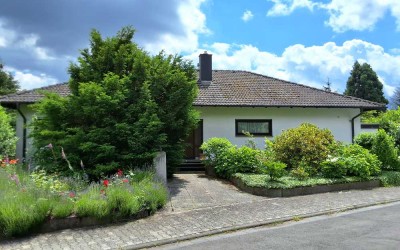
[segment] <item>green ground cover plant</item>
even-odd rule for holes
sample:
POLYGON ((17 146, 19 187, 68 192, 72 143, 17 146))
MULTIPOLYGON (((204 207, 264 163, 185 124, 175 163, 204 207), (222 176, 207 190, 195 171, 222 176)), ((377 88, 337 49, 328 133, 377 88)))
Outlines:
POLYGON ((321 185, 344 183, 359 182, 365 180, 359 177, 354 177, 332 178, 316 177, 312 177, 302 180, 295 177, 289 176, 285 176, 276 180, 271 179, 268 175, 262 174, 250 174, 238 173, 233 176, 241 180, 242 180, 244 184, 250 187, 261 187, 275 189, 288 189, 298 187, 303 187, 321 185))
POLYGON ((64 177, 53 174, 48 175, 42 171, 37 171, 30 173, 24 170, 21 165, 8 163, 0 166, 0 238, 5 238, 24 235, 34 232, 47 220, 54 218, 65 218, 69 216, 90 217, 101 219, 106 218, 114 220, 129 218, 144 210, 154 213, 159 208, 165 205, 167 201, 167 191, 164 185, 156 180, 153 172, 137 170, 124 174, 121 169, 114 175, 108 177, 99 182, 86 183, 84 188, 82 180, 78 180, 79 186, 68 184, 73 182, 70 177, 64 177))

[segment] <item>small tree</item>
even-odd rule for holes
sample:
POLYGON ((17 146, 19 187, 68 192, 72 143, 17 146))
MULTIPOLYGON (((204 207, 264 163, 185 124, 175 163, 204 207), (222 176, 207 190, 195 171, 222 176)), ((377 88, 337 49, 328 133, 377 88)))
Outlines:
POLYGON ((388 104, 388 100, 384 97, 383 90, 383 84, 379 80, 377 75, 370 65, 366 63, 361 64, 356 61, 353 66, 353 68, 348 79, 346 89, 344 93, 345 95, 352 96, 375 102, 388 104))
POLYGON ((66 98, 55 95, 49 95, 35 106, 41 118, 34 121, 32 134, 37 150, 36 158, 41 165, 47 164, 50 169, 56 165, 57 172, 67 169, 61 159, 49 160, 54 157, 43 146, 51 143, 57 152, 63 147, 72 166, 79 166, 81 159, 86 169, 94 178, 114 172, 119 168, 131 168, 150 164, 156 151, 163 150, 167 152, 167 163, 170 174, 174 166, 180 162, 183 157, 183 141, 197 122, 197 115, 192 106, 197 93, 197 88, 195 70, 191 63, 183 60, 178 56, 166 55, 162 52, 155 56, 151 56, 132 42, 134 31, 130 26, 120 30, 115 37, 103 39, 98 31, 92 30, 89 48, 82 50, 77 64, 70 64, 69 71, 71 77, 69 83, 72 95, 66 98))
POLYGON ((398 151, 395 147, 393 138, 386 133, 383 129, 379 129, 379 130, 374 138, 373 144, 371 150, 372 153, 378 156, 378 158, 382 163, 382 168, 385 169, 394 170, 398 170, 400 167, 400 163, 398 160, 398 151))
POLYGON ((15 133, 13 129, 10 124, 10 118, 5 111, 3 107, 0 106, 0 158, 5 157, 11 156, 15 156, 16 144, 16 143, 18 139, 15 135, 15 133))
POLYGON ((4 71, 4 67, 2 63, 0 63, 0 96, 3 95, 5 95, 17 92, 18 88, 19 90, 19 85, 18 83, 13 77, 10 73, 4 71))

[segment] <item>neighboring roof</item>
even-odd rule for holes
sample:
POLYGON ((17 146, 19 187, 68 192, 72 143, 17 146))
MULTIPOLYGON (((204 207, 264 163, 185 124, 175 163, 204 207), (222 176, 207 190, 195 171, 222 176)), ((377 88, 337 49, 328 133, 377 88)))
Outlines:
POLYGON ((8 104, 23 103, 34 103, 43 98, 44 94, 41 93, 44 92, 52 92, 57 93, 62 96, 67 96, 71 93, 69 88, 68 83, 61 83, 57 84, 44 87, 31 90, 20 91, 20 92, 13 94, 11 94, 0 97, 0 103, 8 104))
MULTIPOLYGON (((245 71, 219 70, 213 70, 213 81, 207 86, 200 85, 198 97, 193 104, 196 106, 227 106, 250 107, 291 107, 348 108, 381 109, 385 109, 385 104, 377 103, 357 98, 326 91, 315 88, 254 73, 245 71)), ((63 83, 41 88, 0 97, 0 103, 5 104, 28 103, 33 103, 44 97, 39 91, 46 91, 55 92, 63 96, 69 95, 70 91, 67 83, 63 83)))

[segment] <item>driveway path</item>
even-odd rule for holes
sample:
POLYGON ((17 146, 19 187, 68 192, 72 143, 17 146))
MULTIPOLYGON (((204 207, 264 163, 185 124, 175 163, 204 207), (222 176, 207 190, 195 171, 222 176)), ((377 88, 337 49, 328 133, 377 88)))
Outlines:
POLYGON ((396 201, 400 201, 400 187, 390 188, 379 188, 371 190, 355 190, 344 192, 328 193, 286 198, 278 198, 270 199, 254 196, 239 192, 230 184, 200 175, 177 175, 177 179, 169 183, 172 197, 166 209, 148 218, 130 222, 95 228, 71 229, 2 242, 0 244, 0 249, 132 249, 157 245, 233 230, 246 228, 284 221, 297 218, 330 213, 361 207, 396 201))

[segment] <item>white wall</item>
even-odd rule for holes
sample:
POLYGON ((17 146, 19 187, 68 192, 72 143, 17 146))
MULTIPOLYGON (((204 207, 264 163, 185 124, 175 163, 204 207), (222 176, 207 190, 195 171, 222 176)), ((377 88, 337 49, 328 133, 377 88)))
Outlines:
MULTIPOLYGON (((204 141, 213 137, 224 137, 230 140, 233 144, 242 145, 246 143, 247 139, 246 137, 235 135, 235 119, 272 119, 272 131, 273 137, 267 137, 271 139, 276 135, 280 134, 282 130, 284 130, 298 126, 302 123, 307 122, 314 124, 321 128, 326 128, 330 129, 337 140, 349 143, 351 142, 351 124, 350 120, 360 112, 359 109, 309 108, 251 108, 229 107, 195 107, 200 113, 203 120, 203 137, 204 141)), ((17 119, 17 135, 19 139, 17 143, 17 158, 22 160, 23 118, 18 114, 17 119)), ((35 113, 26 105, 21 105, 20 109, 24 114, 29 125, 35 113)), ((27 158, 32 148, 32 139, 29 138, 29 129, 27 129, 27 158)), ((264 148, 264 136, 259 137, 255 137, 255 141, 260 148, 264 148)), ((358 117, 355 121, 355 135, 361 132, 360 120, 358 117)))
MULTIPOLYGON (((224 137, 230 140, 233 144, 242 145, 246 143, 247 139, 246 137, 235 135, 235 119, 272 119, 272 137, 267 137, 270 139, 279 134, 284 130, 298 126, 302 123, 306 122, 314 124, 321 128, 326 128, 330 129, 337 140, 344 142, 351 143, 352 139, 351 134, 351 124, 350 120, 361 111, 358 109, 320 108, 251 108, 229 107, 195 107, 200 113, 203 120, 203 137, 204 141, 213 137, 224 137)), ((264 147, 264 136, 259 137, 255 137, 255 141, 259 147, 264 147)), ((360 118, 355 118, 355 136, 360 132, 360 118)))
MULTIPOLYGON (((24 128, 22 116, 17 112, 16 133, 17 137, 19 138, 17 142, 16 153, 17 160, 18 159, 22 159, 23 153, 23 128, 24 128)), ((32 120, 34 113, 32 109, 27 106, 29 105, 21 104, 19 108, 20 110, 26 118, 27 122, 28 126, 32 120)), ((32 147, 32 140, 29 136, 30 132, 29 128, 27 128, 27 136, 26 151, 29 152, 32 147)), ((27 152, 26 156, 28 157, 29 155, 27 152)))

